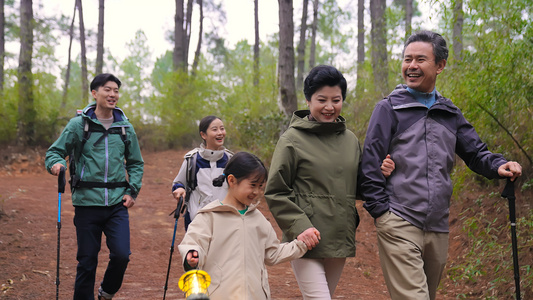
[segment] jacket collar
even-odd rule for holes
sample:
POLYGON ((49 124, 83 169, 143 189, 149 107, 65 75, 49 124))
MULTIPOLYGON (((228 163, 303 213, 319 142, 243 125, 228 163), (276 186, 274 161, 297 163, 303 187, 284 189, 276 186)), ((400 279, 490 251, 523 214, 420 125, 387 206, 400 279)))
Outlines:
POLYGON ((225 147, 221 146, 218 150, 214 150, 206 149, 204 143, 202 143, 198 149, 198 153, 202 156, 201 157, 207 160, 212 162, 220 160, 224 155, 225 151, 225 147))
MULTIPOLYGON (((85 107, 82 114, 92 120, 97 120, 97 118, 95 112, 96 106, 96 102, 94 102, 85 107)), ((112 122, 118 122, 125 121, 128 119, 124 113, 120 108, 116 107, 113 111, 113 115, 114 121, 112 122)))
MULTIPOLYGON (((215 200, 208 204, 204 207, 199 210, 198 213, 212 211, 222 211, 233 212, 240 215, 240 214, 236 208, 232 206, 228 205, 224 205, 219 201, 221 200, 215 200)), ((259 202, 253 203, 249 206, 247 211, 245 215, 252 211, 257 209, 257 208, 261 201, 257 201, 259 202)))
POLYGON ((346 121, 341 115, 337 118, 336 122, 325 123, 314 121, 309 120, 310 110, 300 110, 294 112, 291 120, 290 127, 292 127, 303 130, 315 133, 330 133, 335 132, 339 133, 346 130, 346 121))
MULTIPOLYGON (((392 91, 388 98, 393 109, 397 110, 416 107, 427 108, 426 106, 416 100, 414 96, 407 89, 407 85, 403 84, 400 84, 392 91)), ((444 110, 453 113, 457 113, 458 109, 452 102, 450 99, 444 97, 437 91, 435 91, 436 101, 434 105, 428 110, 444 110)))

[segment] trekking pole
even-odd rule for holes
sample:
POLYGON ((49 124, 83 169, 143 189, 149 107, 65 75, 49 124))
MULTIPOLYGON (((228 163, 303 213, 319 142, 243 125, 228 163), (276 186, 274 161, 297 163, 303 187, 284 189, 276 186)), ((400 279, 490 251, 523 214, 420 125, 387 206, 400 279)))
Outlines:
POLYGON ((56 300, 58 300, 59 290, 59 285, 60 283, 59 276, 60 250, 60 241, 61 219, 61 194, 65 192, 65 187, 66 183, 65 178, 65 168, 61 166, 58 178, 58 205, 57 228, 57 254, 56 277, 56 300))
POLYGON ((518 259, 517 239, 516 228, 516 222, 515 199, 514 182, 508 179, 506 185, 501 195, 504 198, 508 198, 509 208, 509 217, 511 225, 512 249, 513 257, 514 277, 515 281, 516 299, 519 300, 521 299, 520 288, 520 279, 518 259))
POLYGON ((169 261, 166 278, 164 289, 164 293, 163 300, 165 300, 168 287, 168 283, 169 275, 171 267, 172 256, 174 251, 174 246, 176 233, 177 225, 180 213, 182 209, 183 203, 183 197, 180 197, 177 204, 177 207, 170 215, 174 214, 175 221, 173 234, 171 247, 170 248, 170 254, 169 261))

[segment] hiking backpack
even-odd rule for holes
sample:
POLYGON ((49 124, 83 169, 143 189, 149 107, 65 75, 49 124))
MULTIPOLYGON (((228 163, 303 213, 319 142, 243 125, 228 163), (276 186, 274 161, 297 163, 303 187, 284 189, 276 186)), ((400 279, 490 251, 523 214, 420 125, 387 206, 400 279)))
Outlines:
MULTIPOLYGON (((80 143, 78 153, 74 148, 69 156, 69 173, 70 177, 69 181, 72 193, 75 188, 108 188, 131 187, 127 181, 119 182, 100 182, 82 181, 80 177, 76 175, 76 165, 79 161, 85 145, 90 137, 92 132, 103 132, 102 136, 93 144, 95 145, 101 142, 109 134, 120 134, 122 141, 126 144, 125 151, 125 156, 127 156, 127 135, 125 127, 104 129, 100 126, 96 126, 94 123, 87 121, 87 119, 82 117, 83 121, 83 137, 80 143)), ((76 116, 81 116, 83 110, 77 110, 76 116)))

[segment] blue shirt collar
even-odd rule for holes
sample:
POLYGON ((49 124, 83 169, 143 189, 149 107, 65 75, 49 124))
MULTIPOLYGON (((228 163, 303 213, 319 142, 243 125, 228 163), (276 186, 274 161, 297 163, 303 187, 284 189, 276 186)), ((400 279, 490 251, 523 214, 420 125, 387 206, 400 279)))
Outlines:
POLYGON ((435 103, 436 99, 436 88, 431 92, 430 93, 426 93, 415 90, 409 87, 405 88, 414 96, 417 101, 429 108, 435 103))

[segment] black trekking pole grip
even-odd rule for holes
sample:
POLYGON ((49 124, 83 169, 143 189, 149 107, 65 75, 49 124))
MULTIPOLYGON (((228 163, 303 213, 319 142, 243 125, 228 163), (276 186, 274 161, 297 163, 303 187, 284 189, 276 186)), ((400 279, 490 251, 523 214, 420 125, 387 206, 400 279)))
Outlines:
POLYGON ((66 182, 65 175, 65 167, 61 167, 60 170, 58 177, 58 193, 64 193, 65 191, 66 182))

